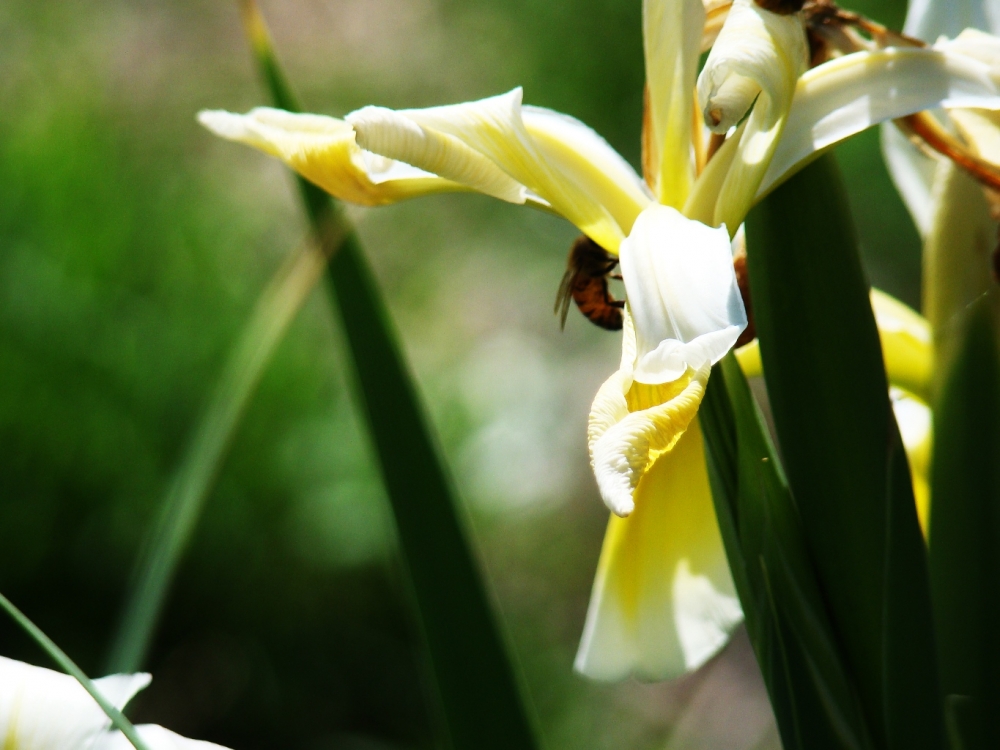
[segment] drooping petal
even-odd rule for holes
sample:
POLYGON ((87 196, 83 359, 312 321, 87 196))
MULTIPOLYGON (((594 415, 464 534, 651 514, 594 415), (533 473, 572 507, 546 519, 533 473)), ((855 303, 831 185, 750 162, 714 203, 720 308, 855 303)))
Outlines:
MULTIPOLYGON (((109 728, 110 721, 96 702, 74 678, 51 670, 0 657, 0 747, 21 750, 89 750, 98 737, 109 728)), ((149 674, 111 676, 94 681, 98 689, 119 710, 140 690, 150 683, 149 674)))
POLYGON ((645 184, 629 163, 599 135, 577 119, 548 109, 530 106, 522 106, 522 116, 525 127, 544 158, 574 184, 584 189, 592 198, 609 211, 625 235, 629 233, 636 218, 652 201, 652 196, 645 184))
POLYGON ((691 92, 696 80, 702 33, 705 25, 706 13, 702 0, 643 0, 643 35, 652 132, 649 136, 651 177, 658 200, 662 203, 679 209, 684 205, 694 179, 694 168, 691 136, 693 102, 691 92))
POLYGON ((362 150, 357 144, 353 128, 343 120, 319 115, 297 114, 270 108, 257 108, 244 115, 216 110, 199 112, 198 121, 212 132, 226 139, 246 144, 279 158, 306 178, 341 200, 365 206, 384 205, 408 198, 435 193, 468 189, 463 186, 400 162, 362 150))
MULTIPOLYGON (((221 746, 210 742, 189 739, 157 725, 138 725, 136 729, 142 739, 150 750, 227 750, 221 746)), ((96 744, 87 750, 134 750, 128 739, 119 731, 105 733, 100 737, 96 744)))
POLYGON ((717 525, 707 477, 701 432, 696 419, 670 452, 663 454, 644 475, 636 493, 636 511, 626 519, 612 515, 603 545, 581 644, 574 664, 577 670, 590 678, 616 681, 630 675, 649 680, 671 679, 699 667, 722 648, 742 618, 717 525))
POLYGON ((732 346, 748 323, 733 269, 731 244, 725 228, 714 229, 685 217, 673 208, 655 205, 646 209, 637 220, 630 235, 621 247, 620 262, 629 306, 635 326, 637 347, 633 376, 639 382, 651 384, 666 383, 681 377, 685 372, 716 363, 732 346))
MULTIPOLYGON (((423 109, 398 110, 390 117, 381 108, 366 108, 350 114, 346 119, 358 133, 359 143, 379 154, 388 146, 392 147, 391 157, 431 172, 437 165, 428 159, 429 152, 422 141, 413 137, 418 131, 452 137, 444 143, 460 144, 483 157, 571 222, 603 248, 616 253, 625 233, 610 212, 588 189, 589 185, 577 183, 548 160, 527 130, 522 115, 522 90, 518 88, 509 93, 473 102, 423 109)), ((586 157, 569 145, 563 155, 586 157)), ((584 164, 579 170, 586 172, 590 168, 584 164)))
POLYGON ((1000 71, 983 61, 945 45, 940 48, 893 48, 855 53, 831 60, 807 72, 799 79, 787 125, 757 195, 759 199, 818 153, 844 139, 880 122, 936 107, 1000 109, 1000 71))
POLYGON ((919 522, 926 539, 929 532, 930 510, 931 499, 930 494, 929 475, 933 434, 933 421, 931 409, 924 401, 905 391, 897 388, 890 388, 890 396, 894 412, 907 456, 919 522))

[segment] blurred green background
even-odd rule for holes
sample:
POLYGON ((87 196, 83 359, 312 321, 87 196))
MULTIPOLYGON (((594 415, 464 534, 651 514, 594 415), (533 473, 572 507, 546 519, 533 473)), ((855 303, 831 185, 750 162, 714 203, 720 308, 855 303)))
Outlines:
MULTIPOLYGON (((305 233, 292 183, 276 161, 209 136, 193 119, 201 107, 242 111, 265 101, 243 39, 235 2, 222 0, 37 2, 8 0, 0 9, 0 588, 91 673, 98 674, 107 654, 136 556, 231 347, 263 287, 305 233)), ((573 314, 561 333, 551 305, 575 231, 560 219, 464 194, 351 213, 381 282, 467 508, 477 547, 549 748, 748 748, 777 746, 754 661, 742 637, 704 671, 673 685, 587 683, 570 671, 606 519, 587 464, 585 428, 590 399, 617 362, 620 341, 573 314)), ((133 717, 237 748, 367 749, 432 747, 419 640, 394 550, 392 519, 346 384, 341 337, 321 285, 292 325, 244 418, 177 579, 148 665, 155 682, 134 704, 133 717)), ((575 114, 637 164, 643 78, 639 0, 288 0, 262 4, 288 73, 309 110, 338 115, 367 103, 406 108, 473 99, 524 86, 526 101, 575 114)), ((919 298, 919 240, 880 163, 876 131, 839 148, 872 281, 915 305, 919 298)), ((26 636, 0 620, 0 655, 46 663, 26 636)), ((899 27, 906 4, 896 1, 853 7, 899 27)))

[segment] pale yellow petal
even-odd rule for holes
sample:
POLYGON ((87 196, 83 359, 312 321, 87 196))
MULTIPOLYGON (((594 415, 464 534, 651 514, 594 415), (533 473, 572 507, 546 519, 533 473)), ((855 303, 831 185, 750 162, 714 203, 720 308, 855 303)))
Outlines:
POLYGON ((932 451, 933 429, 932 411, 924 401, 905 391, 894 388, 890 392, 894 412, 907 456, 912 482, 918 517, 924 536, 928 538, 929 530, 931 497, 930 496, 929 474, 932 451))
POLYGON ((544 108, 523 106, 522 116, 525 127, 544 158, 571 182, 581 188, 608 211, 625 235, 629 233, 636 218, 653 200, 648 188, 629 163, 616 152, 601 136, 575 118, 544 108))
POLYGON ((364 151, 357 145, 353 128, 343 120, 319 115, 297 114, 269 108, 257 108, 244 115, 221 111, 201 111, 198 116, 199 122, 212 132, 226 139, 246 144, 279 158, 304 177, 341 200, 367 206, 382 205, 421 195, 468 189, 456 183, 393 160, 364 151))
POLYGON ((742 618, 717 525, 706 469, 701 431, 696 419, 669 453, 662 455, 644 476, 636 492, 636 510, 629 518, 611 517, 603 545, 581 644, 574 665, 581 674, 599 680, 618 680, 630 676, 651 680, 671 679, 697 668, 721 649, 742 618))
POLYGON ((522 90, 518 88, 506 94, 474 102, 422 109, 400 110, 400 114, 425 128, 452 136, 489 159, 519 183, 525 186, 606 250, 615 253, 626 235, 607 208, 583 185, 579 184, 548 161, 539 146, 529 134, 522 117, 522 90))
POLYGON ((930 398, 931 380, 933 365, 933 352, 931 330, 927 320, 910 308, 884 292, 873 288, 870 297, 878 329, 888 379, 891 385, 904 389, 926 400, 930 398))
POLYGON ((706 11, 701 0, 643 0, 643 34, 652 131, 650 139, 653 187, 660 202, 678 209, 684 205, 694 179, 694 167, 691 136, 693 102, 691 92, 696 81, 702 32, 705 25, 706 11))

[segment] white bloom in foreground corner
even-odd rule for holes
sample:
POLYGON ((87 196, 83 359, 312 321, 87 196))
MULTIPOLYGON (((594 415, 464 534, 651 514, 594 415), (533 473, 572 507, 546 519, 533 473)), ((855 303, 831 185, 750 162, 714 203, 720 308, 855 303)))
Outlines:
MULTIPOLYGON (((75 678, 55 671, 0 657, 0 747, 4 750, 127 750, 133 746, 120 732, 112 730, 110 720, 100 707, 75 678)), ((141 725, 136 728, 150 750, 225 750, 216 744, 188 739, 156 725, 141 725)), ((112 705, 121 710, 134 695, 150 683, 151 677, 147 674, 107 676, 93 682, 112 705)))

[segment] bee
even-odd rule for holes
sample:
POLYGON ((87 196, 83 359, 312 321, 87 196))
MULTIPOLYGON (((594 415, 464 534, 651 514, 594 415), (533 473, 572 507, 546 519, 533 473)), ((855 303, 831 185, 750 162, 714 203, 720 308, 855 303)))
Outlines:
MULTIPOLYGON (((567 269, 560 284, 555 303, 555 312, 560 316, 561 328, 565 326, 570 300, 574 301, 585 317, 599 327, 613 331, 622 329, 624 301, 614 299, 609 292, 608 277, 618 264, 618 260, 588 237, 582 236, 574 242, 568 257, 567 269)), ((620 274, 611 277, 621 279, 620 274)))

